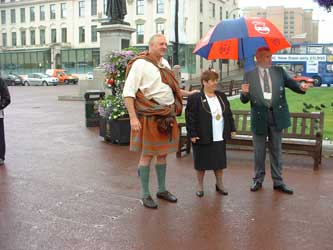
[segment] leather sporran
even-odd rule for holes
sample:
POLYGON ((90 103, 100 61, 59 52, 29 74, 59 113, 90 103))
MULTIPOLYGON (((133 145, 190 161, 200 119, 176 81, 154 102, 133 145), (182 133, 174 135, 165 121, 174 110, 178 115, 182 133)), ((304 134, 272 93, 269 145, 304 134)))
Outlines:
POLYGON ((170 116, 167 117, 163 116, 159 116, 161 117, 157 117, 156 119, 158 131, 162 134, 170 134, 172 130, 172 128, 174 124, 174 117, 170 116))

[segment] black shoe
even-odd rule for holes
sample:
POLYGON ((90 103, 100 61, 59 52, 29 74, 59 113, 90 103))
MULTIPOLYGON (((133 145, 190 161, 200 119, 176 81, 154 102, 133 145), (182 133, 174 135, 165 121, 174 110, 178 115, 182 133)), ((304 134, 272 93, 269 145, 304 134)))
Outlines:
POLYGON ((257 181, 255 181, 252 185, 250 189, 252 192, 255 192, 262 188, 262 183, 261 183, 257 181))
POLYGON ((157 193, 157 197, 164 200, 171 202, 177 202, 177 198, 168 191, 163 191, 165 192, 161 192, 157 193))
POLYGON ((158 206, 152 198, 151 196, 147 196, 149 197, 143 198, 141 200, 142 204, 146 207, 149 208, 156 209, 158 206))
POLYGON ((198 197, 203 197, 204 195, 204 191, 197 191, 196 194, 198 197))
POLYGON ((216 189, 216 191, 222 195, 228 195, 228 193, 224 188, 220 189, 217 185, 215 185, 216 189))
POLYGON ((274 189, 282 192, 288 194, 292 195, 293 194, 293 190, 286 185, 284 184, 280 184, 282 185, 272 187, 274 188, 274 189))

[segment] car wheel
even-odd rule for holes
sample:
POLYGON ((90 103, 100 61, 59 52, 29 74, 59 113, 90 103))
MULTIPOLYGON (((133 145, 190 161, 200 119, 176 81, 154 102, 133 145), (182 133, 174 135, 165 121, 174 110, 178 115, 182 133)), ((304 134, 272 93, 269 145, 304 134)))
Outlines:
POLYGON ((68 82, 70 81, 66 80, 65 79, 64 84, 68 85, 70 83, 68 82))
POLYGON ((44 86, 48 86, 48 83, 45 81, 43 81, 42 84, 44 86))
POLYGON ((27 81, 25 81, 24 84, 24 86, 30 86, 29 82, 27 81))
POLYGON ((319 76, 315 76, 313 77, 312 77, 314 81, 314 86, 319 87, 321 86, 322 82, 321 78, 319 76))

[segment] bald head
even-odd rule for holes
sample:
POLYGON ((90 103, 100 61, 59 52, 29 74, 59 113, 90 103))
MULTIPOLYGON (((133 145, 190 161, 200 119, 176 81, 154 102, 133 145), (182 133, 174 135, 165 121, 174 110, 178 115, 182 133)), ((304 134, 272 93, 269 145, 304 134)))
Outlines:
POLYGON ((167 41, 164 35, 160 34, 156 34, 152 36, 149 41, 149 53, 156 57, 158 59, 162 58, 166 53, 167 49, 167 41))

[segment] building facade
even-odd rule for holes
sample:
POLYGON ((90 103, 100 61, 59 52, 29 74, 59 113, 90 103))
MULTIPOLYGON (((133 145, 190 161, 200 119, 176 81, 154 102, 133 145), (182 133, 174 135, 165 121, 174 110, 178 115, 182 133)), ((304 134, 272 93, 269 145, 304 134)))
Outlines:
MULTIPOLYGON (((100 64, 99 53, 100 39, 97 30, 103 21, 107 20, 105 14, 106 0, 0 0, 0 71, 7 73, 12 72, 23 74, 34 72, 44 72, 49 68, 63 68, 73 73, 84 74, 100 64)), ((170 42, 168 56, 169 62, 174 62, 173 45, 175 41, 175 15, 178 20, 178 63, 182 66, 182 70, 187 77, 197 76, 212 63, 192 54, 195 45, 207 31, 222 19, 238 17, 238 1, 232 0, 127 0, 127 14, 124 19, 137 30, 132 36, 131 45, 142 49, 147 48, 150 36, 155 33, 164 33, 170 42), (178 14, 175 13, 175 6, 178 1, 178 14)), ((228 67, 223 67, 224 71, 229 70, 229 65, 232 69, 235 62, 227 63, 228 67)), ((214 64, 216 71, 220 68, 218 64, 214 64)))
POLYGON ((243 9, 243 15, 248 17, 259 16, 266 18, 276 25, 277 27, 284 35, 290 42, 295 43, 307 42, 312 43, 318 43, 318 20, 313 20, 312 15, 313 9, 291 8, 285 8, 282 6, 272 6, 267 8, 257 7, 251 7, 243 9))

